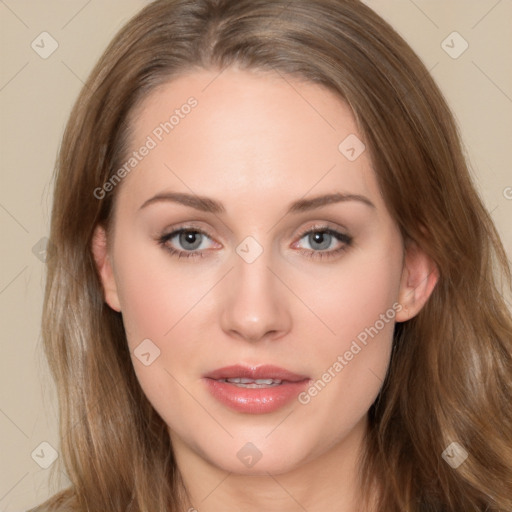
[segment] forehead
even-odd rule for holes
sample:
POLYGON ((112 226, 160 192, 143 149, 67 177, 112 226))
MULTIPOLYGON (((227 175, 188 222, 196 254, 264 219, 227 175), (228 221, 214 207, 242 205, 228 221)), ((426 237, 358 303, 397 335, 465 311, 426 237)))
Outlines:
POLYGON ((227 202, 245 201, 290 202, 309 193, 313 195, 336 191, 373 196, 378 201, 380 196, 367 152, 364 148, 353 114, 342 98, 323 86, 274 72, 248 71, 231 68, 223 71, 199 70, 187 73, 161 86, 146 97, 130 118, 131 132, 130 149, 124 163, 131 158, 134 165, 123 181, 120 193, 132 201, 141 202, 150 195, 168 189, 215 197, 227 202))

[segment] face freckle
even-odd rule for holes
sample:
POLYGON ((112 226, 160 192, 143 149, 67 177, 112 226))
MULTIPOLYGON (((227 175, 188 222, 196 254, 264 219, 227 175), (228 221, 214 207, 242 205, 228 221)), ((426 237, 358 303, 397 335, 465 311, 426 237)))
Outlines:
POLYGON ((340 98, 321 86, 267 73, 229 69, 218 75, 212 71, 197 71, 175 79, 147 96, 133 117, 132 148, 139 148, 150 138, 162 136, 121 183, 116 202, 115 231, 110 258, 113 272, 108 297, 115 298, 122 313, 135 370, 144 392, 168 426, 179 458, 197 456, 229 472, 252 471, 240 465, 239 451, 249 440, 263 454, 256 471, 284 472, 319 457, 338 446, 349 446, 361 437, 367 411, 376 398, 387 370, 403 270, 403 244, 398 228, 382 200, 366 149, 349 108, 340 98), (308 386, 295 386, 293 399, 287 401, 276 391, 267 391, 270 401, 284 400, 279 407, 261 412, 232 407, 211 390, 205 376, 217 369, 239 364, 247 366, 273 365, 309 379, 308 386), (192 96, 198 103, 181 115, 169 133, 154 131, 192 96))

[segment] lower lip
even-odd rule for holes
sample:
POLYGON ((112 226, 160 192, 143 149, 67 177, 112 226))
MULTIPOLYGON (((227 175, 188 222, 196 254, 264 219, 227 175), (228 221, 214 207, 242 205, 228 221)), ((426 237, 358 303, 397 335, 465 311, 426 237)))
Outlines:
POLYGON ((245 413, 258 414, 269 413, 277 410, 284 406, 297 397, 297 395, 307 387, 309 381, 308 379, 297 382, 286 382, 276 386, 260 388, 249 388, 239 387, 233 384, 212 379, 206 377, 205 381, 211 394, 220 402, 234 410, 245 413))

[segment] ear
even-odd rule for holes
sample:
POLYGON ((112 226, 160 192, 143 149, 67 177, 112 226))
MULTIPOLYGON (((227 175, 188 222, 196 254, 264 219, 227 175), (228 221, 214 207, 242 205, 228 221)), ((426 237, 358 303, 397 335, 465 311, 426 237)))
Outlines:
POLYGON ((396 314, 396 322, 404 322, 416 316, 425 304, 430 296, 439 278, 439 273, 437 267, 431 258, 414 242, 408 242, 405 249, 404 262, 400 286, 398 302, 402 305, 402 309, 396 314))
POLYGON ((107 244, 107 236, 104 227, 97 225, 94 231, 91 247, 96 265, 103 287, 105 301, 113 310, 120 312, 121 310, 115 279, 107 244))

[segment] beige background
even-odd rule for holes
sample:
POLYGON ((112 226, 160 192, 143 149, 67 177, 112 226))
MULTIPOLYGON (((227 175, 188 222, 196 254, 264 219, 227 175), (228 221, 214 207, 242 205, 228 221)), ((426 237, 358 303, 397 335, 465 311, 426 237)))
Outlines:
MULTIPOLYGON (((51 193, 49 182, 66 119, 85 78, 107 43, 127 19, 147 3, 140 0, 107 1, 93 0, 0 0, 1 40, 0 98, 1 116, 1 153, 0 222, 2 241, 0 273, 1 347, 0 358, 0 512, 24 510, 42 501, 68 483, 56 462, 44 470, 35 460, 46 461, 51 448, 39 444, 46 442, 59 451, 55 394, 41 350, 40 328, 44 267, 32 249, 48 232, 51 193), (56 51, 45 60, 30 46, 34 40, 41 46, 39 35, 46 30, 58 43, 56 51), (58 479, 49 487, 48 477, 53 470, 58 479)), ((508 253, 512 256, 512 181, 511 158, 512 108, 512 62, 509 56, 512 45, 512 1, 504 0, 366 0, 369 4, 394 26, 420 55, 445 94, 457 118, 472 166, 477 185, 500 231, 508 253), (455 30, 470 46, 456 60, 445 52, 441 43, 455 30)), ((462 49, 463 40, 453 36, 447 40, 452 52, 462 49)))

